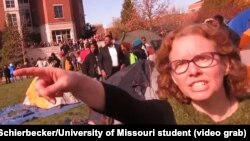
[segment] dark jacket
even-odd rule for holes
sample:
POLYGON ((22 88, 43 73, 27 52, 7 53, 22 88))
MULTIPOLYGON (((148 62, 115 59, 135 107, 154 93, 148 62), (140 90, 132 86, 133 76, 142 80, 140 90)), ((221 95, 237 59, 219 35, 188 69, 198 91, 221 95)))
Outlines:
POLYGON ((82 68, 82 72, 87 75, 91 77, 96 77, 94 78, 98 77, 97 68, 97 61, 96 57, 98 57, 93 53, 91 53, 87 55, 83 63, 82 68))
POLYGON ((173 111, 171 106, 167 101, 161 100, 138 100, 130 96, 127 92, 123 90, 118 87, 115 87, 112 85, 107 84, 103 83, 104 88, 105 92, 105 103, 106 103, 104 111, 100 111, 104 113, 104 114, 114 118, 120 121, 124 124, 176 124, 176 123, 173 111))
MULTIPOLYGON (((112 62, 110 54, 107 46, 106 46, 102 48, 101 47, 100 52, 98 58, 99 62, 98 60, 98 66, 99 66, 101 70, 105 70, 107 74, 108 77, 112 75, 113 74, 112 71, 112 62)), ((124 57, 122 52, 119 47, 119 45, 115 44, 115 46, 118 56, 118 60, 119 66, 117 67, 120 67, 123 63, 123 61, 124 57)))
POLYGON ((134 53, 138 58, 139 59, 147 59, 147 56, 145 52, 141 47, 142 46, 137 46, 132 48, 132 53, 134 53))
POLYGON ((52 57, 52 61, 55 63, 53 63, 53 67, 55 67, 59 68, 61 64, 60 59, 55 56, 50 56, 52 57))
POLYGON ((11 77, 9 68, 8 67, 4 67, 4 76, 10 78, 11 77))

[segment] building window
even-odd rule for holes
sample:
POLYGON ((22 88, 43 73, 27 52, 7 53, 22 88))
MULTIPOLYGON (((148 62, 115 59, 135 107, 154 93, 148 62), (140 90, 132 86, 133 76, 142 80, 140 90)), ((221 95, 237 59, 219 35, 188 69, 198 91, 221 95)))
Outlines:
POLYGON ((70 33, 70 29, 66 29, 68 30, 56 30, 52 31, 52 35, 53 41, 58 43, 64 41, 64 40, 68 40, 71 39, 70 33))
POLYGON ((5 0, 6 8, 14 8, 15 7, 15 3, 14 0, 5 0))
POLYGON ((29 0, 18 0, 18 3, 21 4, 28 4, 29 2, 29 0))
POLYGON ((31 21, 31 17, 30 10, 29 9, 25 9, 20 12, 22 25, 26 26, 31 27, 32 23, 31 21))
POLYGON ((63 12, 62 5, 58 5, 54 6, 55 19, 56 18, 63 18, 63 12))
POLYGON ((9 21, 8 21, 10 25, 15 26, 17 26, 17 19, 16 14, 8 14, 8 17, 9 21))

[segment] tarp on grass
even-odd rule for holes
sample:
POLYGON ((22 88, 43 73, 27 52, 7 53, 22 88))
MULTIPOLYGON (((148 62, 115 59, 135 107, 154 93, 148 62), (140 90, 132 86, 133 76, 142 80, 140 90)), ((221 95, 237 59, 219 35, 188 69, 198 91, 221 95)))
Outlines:
POLYGON ((46 117, 57 113, 61 113, 76 107, 80 106, 83 103, 74 103, 76 104, 65 105, 61 107, 58 106, 50 108, 51 109, 42 109, 35 106, 29 106, 21 104, 18 104, 7 107, 0 110, 0 125, 18 125, 23 123, 24 122, 35 119, 35 118, 46 117))
POLYGON ((36 80, 39 78, 35 77, 32 81, 28 88, 26 92, 26 97, 23 103, 25 105, 29 105, 36 106, 43 109, 49 109, 53 107, 55 107, 59 105, 63 105, 70 104, 79 103, 79 99, 78 101, 70 92, 63 93, 65 94, 61 97, 56 97, 56 103, 54 104, 51 103, 43 97, 39 96, 35 88, 36 86, 36 80))

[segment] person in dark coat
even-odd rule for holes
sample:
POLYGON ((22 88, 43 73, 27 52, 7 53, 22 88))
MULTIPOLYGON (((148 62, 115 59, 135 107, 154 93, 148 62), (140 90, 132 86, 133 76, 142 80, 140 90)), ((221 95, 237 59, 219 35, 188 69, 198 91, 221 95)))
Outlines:
POLYGON ((118 44, 116 44, 112 43, 112 37, 108 35, 106 35, 105 38, 105 45, 104 47, 100 49, 100 52, 98 58, 98 65, 100 68, 103 80, 104 79, 106 79, 115 73, 120 70, 120 69, 123 64, 123 60, 124 58, 121 50, 120 49, 118 44))
POLYGON ((90 48, 90 54, 87 55, 83 63, 82 68, 82 72, 87 75, 91 77, 96 78, 98 79, 100 75, 100 69, 99 71, 97 63, 98 61, 98 55, 99 53, 97 44, 93 43, 91 43, 90 48))
POLYGON ((6 64, 4 67, 4 75, 6 82, 6 84, 11 83, 11 79, 10 81, 11 76, 9 68, 8 68, 6 64))
POLYGON ((127 66, 131 65, 130 58, 131 48, 131 44, 127 42, 122 42, 120 45, 121 50, 124 56, 124 65, 121 67, 123 68, 127 66))
POLYGON ((0 66, 0 84, 2 82, 3 72, 3 70, 0 66))
POLYGON ((59 68, 61 64, 61 62, 59 58, 54 54, 56 53, 51 53, 51 58, 53 63, 53 67, 55 67, 59 68))
POLYGON ((133 45, 132 49, 132 53, 136 55, 138 58, 139 59, 147 59, 147 55, 145 50, 142 49, 143 44, 142 43, 141 39, 135 39, 132 43, 132 47, 133 45))

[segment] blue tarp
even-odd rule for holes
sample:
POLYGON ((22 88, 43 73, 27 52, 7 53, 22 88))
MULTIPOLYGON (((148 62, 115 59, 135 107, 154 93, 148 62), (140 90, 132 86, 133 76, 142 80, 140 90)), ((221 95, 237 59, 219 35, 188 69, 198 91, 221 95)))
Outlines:
POLYGON ((63 105, 61 108, 57 107, 58 106, 48 109, 43 109, 33 106, 27 106, 22 104, 18 104, 10 106, 6 108, 0 110, 0 125, 17 125, 23 123, 23 122, 31 120, 35 118, 44 117, 52 115, 58 113, 64 112, 73 108, 76 107, 80 106, 82 103, 75 103, 77 104, 63 105))
POLYGON ((250 26, 248 22, 248 21, 250 18, 250 8, 248 8, 246 9, 241 12, 236 16, 233 18, 232 19, 228 24, 229 28, 231 28, 233 30, 241 37, 244 31, 246 31, 250 26))

